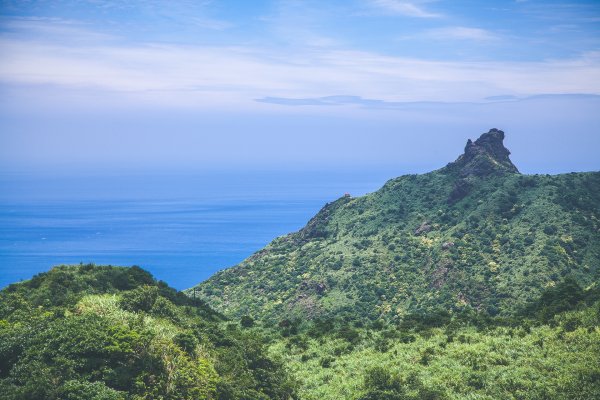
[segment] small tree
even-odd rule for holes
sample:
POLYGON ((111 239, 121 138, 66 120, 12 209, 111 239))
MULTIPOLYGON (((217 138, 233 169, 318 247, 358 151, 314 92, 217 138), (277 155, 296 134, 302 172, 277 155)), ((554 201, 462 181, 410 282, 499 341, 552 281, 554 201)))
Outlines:
POLYGON ((255 322, 253 318, 249 316, 245 315, 241 317, 240 324, 243 328, 252 328, 255 324, 255 322))

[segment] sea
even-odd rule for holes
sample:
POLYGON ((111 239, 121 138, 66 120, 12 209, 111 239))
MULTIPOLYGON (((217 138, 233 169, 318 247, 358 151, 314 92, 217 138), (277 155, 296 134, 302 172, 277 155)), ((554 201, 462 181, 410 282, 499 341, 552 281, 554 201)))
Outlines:
POLYGON ((82 263, 122 266, 137 265, 149 271, 157 278, 180 290, 194 286, 220 270, 237 264, 279 236, 301 229, 325 204, 347 194, 358 196, 377 190, 394 172, 389 170, 361 171, 211 171, 191 173, 82 173, 72 174, 8 173, 0 174, 0 288, 27 279, 56 265, 76 265, 82 263))

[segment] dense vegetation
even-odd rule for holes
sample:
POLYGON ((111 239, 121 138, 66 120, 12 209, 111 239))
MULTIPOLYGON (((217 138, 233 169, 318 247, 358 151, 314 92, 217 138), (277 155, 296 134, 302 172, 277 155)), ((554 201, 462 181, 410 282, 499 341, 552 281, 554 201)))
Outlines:
POLYGON ((422 175, 409 175, 390 180, 377 192, 358 198, 345 196, 327 205, 300 231, 279 238, 237 266, 222 271, 188 293, 206 300, 218 310, 230 316, 247 316, 275 323, 289 316, 308 319, 338 317, 360 321, 371 320, 401 321, 409 314, 422 313, 475 311, 492 315, 511 315, 567 276, 585 288, 600 280, 600 172, 554 175, 521 175, 511 162, 503 145, 503 132, 493 129, 474 142, 469 141, 463 155, 442 169, 422 175))
POLYGON ((409 175, 390 180, 379 191, 356 199, 347 195, 325 206, 302 230, 279 238, 237 266, 222 271, 188 292, 192 297, 204 299, 226 315, 243 318, 250 330, 272 337, 271 353, 282 358, 301 384, 299 392, 302 399, 402 400, 410 399, 600 399, 600 172, 522 176, 509 159, 509 152, 503 145, 504 132, 493 129, 474 142, 468 141, 464 154, 445 167, 424 175, 409 175))
POLYGON ((91 265, 60 267, 0 291, 0 397, 10 399, 169 399, 438 400, 463 399, 584 400, 600 398, 600 173, 530 176, 520 175, 502 144, 503 132, 493 129, 465 147, 465 153, 444 168, 427 174, 404 176, 387 182, 380 191, 358 198, 346 196, 326 205, 301 231, 279 238, 234 268, 223 271, 183 295, 139 268, 98 267, 91 265))
POLYGON ((267 355, 264 341, 259 337, 241 330, 238 324, 230 323, 199 300, 194 300, 160 282, 155 281, 149 273, 138 268, 98 267, 93 265, 57 267, 28 281, 11 285, 0 292, 0 398, 5 399, 63 399, 67 400, 160 399, 294 399, 294 385, 279 362, 267 355))
POLYGON ((313 400, 345 399, 362 400, 451 399, 541 399, 588 400, 600 398, 600 293, 597 289, 583 290, 570 278, 545 291, 540 298, 523 309, 513 318, 490 317, 469 311, 458 314, 411 315, 395 325, 379 320, 366 325, 331 319, 320 319, 312 321, 292 321, 278 327, 279 338, 272 346, 272 352, 283 356, 288 366, 301 383, 300 395, 302 399, 313 400))
POLYGON ((424 399, 600 399, 600 287, 581 288, 571 276, 544 290, 539 298, 523 307, 512 317, 491 317, 475 310, 410 314, 397 321, 375 320, 353 321, 340 317, 305 319, 282 319, 275 327, 245 316, 238 322, 228 321, 201 302, 177 292, 137 267, 123 268, 83 265, 55 268, 28 281, 11 285, 0 292, 0 399, 220 399, 391 400, 424 399))

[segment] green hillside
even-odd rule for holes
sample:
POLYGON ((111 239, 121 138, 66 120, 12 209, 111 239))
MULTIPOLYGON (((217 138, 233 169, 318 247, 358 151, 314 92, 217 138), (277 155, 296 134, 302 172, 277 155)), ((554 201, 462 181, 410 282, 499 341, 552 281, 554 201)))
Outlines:
POLYGON ((426 315, 442 311, 452 313, 472 310, 492 316, 512 315, 525 307, 545 290, 569 277, 586 289, 595 286, 600 276, 600 172, 553 175, 521 175, 509 159, 509 152, 503 145, 504 133, 493 128, 474 142, 469 140, 462 155, 457 160, 438 170, 423 175, 407 175, 388 181, 380 190, 362 197, 345 196, 328 204, 299 231, 279 238, 238 265, 220 272, 187 293, 201 298, 226 315, 239 317, 246 315, 266 321, 336 317, 345 320, 382 320, 399 322, 414 314, 426 315))
POLYGON ((155 281, 149 273, 139 268, 98 267, 93 265, 57 267, 28 281, 11 285, 0 291, 0 399, 47 400, 190 399, 294 399, 295 385, 278 361, 267 355, 264 341, 260 336, 242 331, 238 324, 226 322, 223 316, 213 311, 201 301, 192 299, 160 282, 155 281))
POLYGON ((346 196, 326 205, 302 230, 279 238, 237 266, 225 270, 182 294, 138 267, 61 266, 0 291, 0 399, 131 400, 177 400, 184 399, 237 400, 517 400, 588 400, 600 398, 600 172, 555 175, 520 175, 503 144, 504 132, 494 129, 469 142, 459 159, 434 172, 391 179, 377 192, 356 198, 346 196))
POLYGON ((429 324, 416 324, 414 320, 399 326, 388 324, 374 324, 369 327, 330 326, 323 330, 323 322, 313 323, 311 328, 286 335, 272 345, 271 351, 284 357, 285 363, 301 384, 299 395, 303 400, 463 400, 467 399, 478 400, 590 400, 600 398, 600 293, 585 292, 570 284, 560 284, 545 293, 544 299, 535 307, 544 309, 545 323, 532 315, 521 315, 518 320, 501 322, 498 318, 485 320, 469 319, 464 316, 431 320, 429 324), (550 303, 560 304, 563 312, 550 316, 550 303), (573 303, 566 300, 576 293, 588 300, 573 303))
POLYGON ((316 319, 308 323, 286 320, 273 327, 257 324, 247 317, 238 322, 225 320, 200 301, 182 295, 137 267, 123 268, 83 265, 55 268, 28 281, 11 285, 0 292, 0 399, 114 400, 118 399, 313 400, 397 400, 528 399, 590 400, 600 397, 600 288, 583 289, 571 277, 547 289, 515 318, 491 318, 475 311, 425 316, 412 315, 395 324, 379 320, 366 324, 360 321, 349 322, 333 319, 316 319))

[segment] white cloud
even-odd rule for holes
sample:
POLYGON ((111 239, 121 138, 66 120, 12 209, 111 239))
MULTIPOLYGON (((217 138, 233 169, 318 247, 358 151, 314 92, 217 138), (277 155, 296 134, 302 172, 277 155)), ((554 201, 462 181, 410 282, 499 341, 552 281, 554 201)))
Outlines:
POLYGON ((387 12, 398 15, 420 18, 435 18, 443 16, 437 13, 433 13, 426 10, 416 2, 412 2, 399 0, 368 0, 371 4, 387 12))
MULTIPOLYGON (((387 56, 375 53, 334 48, 290 48, 219 47, 154 44, 115 45, 113 41, 83 42, 78 41, 34 40, 11 36, 0 37, 0 83, 13 86, 27 85, 27 93, 33 95, 35 87, 50 90, 58 96, 75 92, 84 97, 89 96, 90 104, 98 100, 98 92, 134 104, 148 102, 175 107, 215 107, 225 110, 232 107, 269 107, 269 104, 257 104, 254 99, 263 97, 306 98, 348 94, 386 101, 440 101, 451 102, 476 101, 499 93, 523 96, 547 93, 600 93, 600 58, 597 53, 587 53, 576 59, 533 62, 446 62, 387 56)), ((69 36, 77 37, 72 30, 80 27, 70 27, 69 36)))

